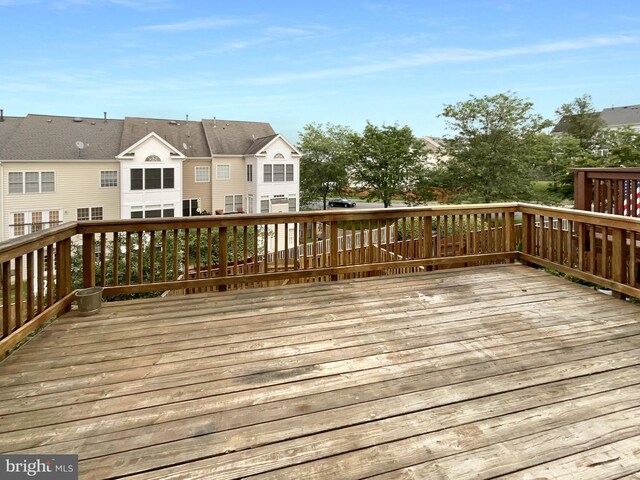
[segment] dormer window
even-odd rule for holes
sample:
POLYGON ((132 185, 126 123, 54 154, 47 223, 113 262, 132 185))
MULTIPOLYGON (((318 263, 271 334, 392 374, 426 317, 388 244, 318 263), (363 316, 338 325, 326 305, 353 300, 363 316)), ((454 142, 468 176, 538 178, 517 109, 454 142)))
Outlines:
POLYGON ((161 158, 156 155, 150 155, 146 157, 145 162, 161 162, 161 158))

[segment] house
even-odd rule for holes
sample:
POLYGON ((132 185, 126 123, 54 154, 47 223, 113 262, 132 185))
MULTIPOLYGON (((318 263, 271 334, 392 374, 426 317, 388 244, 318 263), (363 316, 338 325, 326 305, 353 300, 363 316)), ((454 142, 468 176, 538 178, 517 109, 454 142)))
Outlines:
POLYGON ((0 241, 52 226, 65 221, 193 216, 208 213, 261 213, 297 211, 299 206, 299 150, 282 136, 276 133, 268 123, 220 120, 216 119, 197 121, 127 117, 123 119, 87 118, 29 114, 25 117, 4 116, 0 110, 0 175, 1 179, 0 212, 0 241))
POLYGON ((424 141, 426 154, 424 160, 426 167, 430 168, 436 166, 439 160, 448 160, 447 156, 443 154, 443 149, 442 140, 435 137, 426 136, 422 138, 423 143, 424 141))
MULTIPOLYGON (((593 115, 600 115, 604 123, 607 128, 616 129, 624 127, 629 127, 640 132, 640 105, 628 105, 630 106, 613 107, 604 109, 600 112, 593 115)), ((566 128, 566 120, 563 116, 551 132, 553 134, 560 134, 565 132, 566 128)))

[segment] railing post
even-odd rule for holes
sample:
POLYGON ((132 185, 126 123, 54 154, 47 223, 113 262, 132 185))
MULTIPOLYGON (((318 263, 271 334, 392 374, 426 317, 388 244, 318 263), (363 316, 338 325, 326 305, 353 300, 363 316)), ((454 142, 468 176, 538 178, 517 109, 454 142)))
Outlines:
MULTIPOLYGON (((219 276, 223 277, 227 277, 227 272, 228 258, 227 260, 228 252, 228 240, 227 227, 223 226, 219 228, 219 276)), ((218 289, 220 291, 226 291, 228 286, 224 285, 220 285, 218 289)), ((267 245, 265 242, 265 258, 267 255, 267 245)))
MULTIPOLYGON (((626 282, 626 274, 625 276, 627 262, 626 255, 626 232, 618 228, 612 228, 612 235, 611 267, 612 279, 616 282, 623 284, 626 282)), ((617 298, 625 298, 625 295, 619 292, 613 291, 612 295, 617 298)))
MULTIPOLYGON (((515 218, 515 212, 507 212, 504 219, 505 220, 505 224, 503 228, 505 235, 505 245, 507 252, 512 252, 516 250, 515 218)), ((511 258, 508 263, 512 263, 515 261, 511 258)))
MULTIPOLYGON (((67 238, 56 242, 56 278, 57 302, 64 298, 67 294, 71 293, 72 280, 71 263, 71 238, 67 238)), ((63 311, 70 311, 70 304, 63 311)))
POLYGON ((83 288, 95 287, 95 241, 94 234, 88 234, 83 234, 82 253, 83 277, 83 288))
POLYGON ((574 209, 579 210, 588 211, 592 211, 592 179, 587 176, 587 172, 578 170, 574 170, 574 209))
MULTIPOLYGON (((330 267, 338 267, 338 234, 337 221, 333 220, 330 224, 330 267)), ((336 274, 331 274, 331 281, 338 281, 338 275, 336 274)))

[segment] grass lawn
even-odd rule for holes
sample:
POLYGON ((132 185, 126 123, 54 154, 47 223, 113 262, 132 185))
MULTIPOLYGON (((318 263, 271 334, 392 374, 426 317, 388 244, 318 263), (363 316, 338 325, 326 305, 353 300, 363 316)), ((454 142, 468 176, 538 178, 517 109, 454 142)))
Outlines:
POLYGON ((543 181, 541 180, 532 182, 533 190, 533 196, 531 200, 536 203, 551 205, 559 205, 567 202, 567 200, 562 198, 562 196, 554 192, 549 191, 549 188, 553 182, 549 181, 543 181))

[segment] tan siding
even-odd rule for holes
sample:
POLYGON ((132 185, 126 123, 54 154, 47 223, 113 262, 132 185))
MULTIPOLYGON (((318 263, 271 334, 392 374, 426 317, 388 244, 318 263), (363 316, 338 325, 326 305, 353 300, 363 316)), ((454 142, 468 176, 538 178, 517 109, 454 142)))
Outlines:
POLYGON ((246 211, 246 181, 245 162, 243 157, 231 157, 223 159, 214 159, 212 170, 212 211, 220 209, 224 210, 225 200, 225 195, 243 195, 243 203, 246 211), (230 165, 230 180, 216 180, 216 165, 230 165))
POLYGON ((76 221, 77 208, 86 207, 103 207, 103 219, 120 219, 120 187, 100 188, 100 170, 120 171, 119 162, 115 161, 109 162, 87 162, 81 164, 77 162, 36 162, 4 163, 3 189, 5 193, 3 200, 3 210, 4 226, 3 239, 8 239, 10 234, 8 226, 11 222, 11 212, 62 210, 62 221, 76 221), (55 192, 50 193, 16 194, 8 194, 8 172, 26 172, 28 171, 55 171, 55 192))
MULTIPOLYGON (((183 199, 199 198, 201 201, 201 210, 213 211, 211 196, 211 181, 207 182, 195 182, 195 166, 207 166, 211 168, 211 161, 203 160, 185 160, 183 163, 183 199)), ((216 172, 211 172, 213 177, 216 172)))

